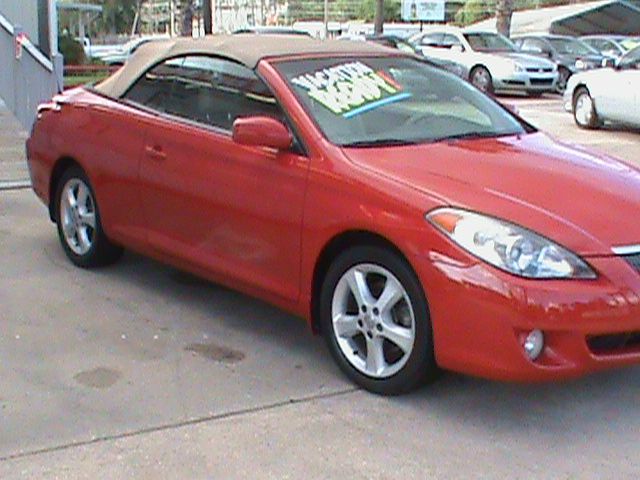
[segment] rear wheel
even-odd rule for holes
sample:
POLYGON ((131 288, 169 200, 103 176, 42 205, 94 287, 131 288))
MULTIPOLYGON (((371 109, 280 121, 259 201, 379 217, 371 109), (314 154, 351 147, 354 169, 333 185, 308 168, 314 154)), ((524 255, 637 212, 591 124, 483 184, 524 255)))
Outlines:
POLYGON ((493 80, 491 75, 487 68, 483 66, 475 66, 470 73, 470 82, 480 90, 487 94, 493 94, 494 92, 493 80))
POLYGON ((79 167, 75 166, 65 171, 58 183, 56 195, 56 220, 59 237, 63 248, 67 256, 75 265, 85 268, 95 267, 108 264, 117 260, 122 255, 122 248, 112 244, 106 236, 102 228, 99 211, 94 192, 86 175, 79 167))
POLYGON ((593 100, 588 89, 584 87, 580 87, 576 91, 573 97, 573 114, 575 122, 579 127, 587 129, 592 129, 596 128, 601 124, 597 114, 593 100))
POLYGON ((330 351, 340 367, 355 383, 374 393, 391 395, 410 391, 435 376, 437 369, 434 356, 431 324, 426 299, 419 282, 409 265, 402 258, 388 250, 378 247, 366 246, 350 249, 339 256, 330 267, 322 287, 320 311, 321 328, 330 351))

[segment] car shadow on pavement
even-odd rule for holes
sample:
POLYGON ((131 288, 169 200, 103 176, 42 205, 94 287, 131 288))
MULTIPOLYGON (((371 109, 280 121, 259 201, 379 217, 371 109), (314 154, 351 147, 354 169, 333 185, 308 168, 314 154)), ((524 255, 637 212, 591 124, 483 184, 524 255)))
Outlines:
MULTIPOLYGON (((640 366, 599 373, 576 380, 555 383, 521 384, 489 381, 446 372, 434 383, 410 394, 385 400, 402 409, 415 409, 501 430, 531 430, 562 435, 568 429, 578 429, 587 432, 603 429, 640 429, 640 418, 636 414, 640 398, 640 366)), ((293 354, 311 358, 310 364, 325 371, 325 375, 336 376, 339 383, 343 376, 334 364, 320 337, 312 335, 306 322, 261 301, 129 252, 119 264, 111 268, 100 270, 100 275, 117 277, 117 281, 143 287, 159 298, 165 297, 172 304, 186 304, 192 310, 200 311, 211 327, 217 322, 233 330, 249 342, 257 336, 285 354, 293 354)))

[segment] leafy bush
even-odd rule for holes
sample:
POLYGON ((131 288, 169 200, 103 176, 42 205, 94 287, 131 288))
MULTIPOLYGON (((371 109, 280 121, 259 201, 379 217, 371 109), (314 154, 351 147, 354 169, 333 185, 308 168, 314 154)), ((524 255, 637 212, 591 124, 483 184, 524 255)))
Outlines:
POLYGON ((61 35, 58 40, 58 47, 60 52, 63 56, 65 65, 82 65, 86 63, 86 58, 83 46, 80 42, 76 40, 70 35, 61 35))

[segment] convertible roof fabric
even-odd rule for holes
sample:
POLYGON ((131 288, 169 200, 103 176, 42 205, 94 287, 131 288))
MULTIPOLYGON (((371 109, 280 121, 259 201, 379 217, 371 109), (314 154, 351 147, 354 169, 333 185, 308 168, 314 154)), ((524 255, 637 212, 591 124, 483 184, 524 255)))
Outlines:
POLYGON ((264 58, 318 54, 372 54, 389 53, 389 49, 371 42, 361 42, 338 40, 319 40, 298 35, 274 35, 237 34, 209 36, 195 39, 191 38, 181 38, 149 42, 141 46, 131 57, 121 69, 95 87, 100 93, 113 97, 121 97, 142 74, 154 65, 166 59, 187 54, 221 56, 238 62, 252 69, 264 58))

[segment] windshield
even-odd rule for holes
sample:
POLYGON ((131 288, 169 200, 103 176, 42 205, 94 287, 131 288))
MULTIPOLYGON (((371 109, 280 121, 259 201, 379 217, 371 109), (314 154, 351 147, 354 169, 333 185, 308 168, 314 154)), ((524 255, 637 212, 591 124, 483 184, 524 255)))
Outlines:
POLYGON ((501 35, 493 33, 465 33, 464 36, 471 46, 474 51, 515 51, 517 50, 514 44, 507 38, 501 35))
POLYGON ((619 66, 622 68, 633 68, 640 69, 640 46, 639 46, 622 56, 619 62, 619 66))
POLYGON ((621 40, 620 39, 619 44, 625 51, 626 52, 631 50, 640 45, 640 38, 626 38, 621 40))
POLYGON ((549 38, 548 40, 559 54, 576 55, 583 55, 598 54, 597 51, 584 42, 576 39, 562 38, 549 38))
POLYGON ((425 143, 456 138, 491 137, 526 133, 524 127, 500 106, 466 82, 449 73, 416 59, 392 56, 361 58, 327 58, 285 61, 274 63, 329 141, 337 145, 360 147, 380 145, 399 145, 425 143))

